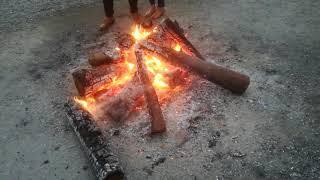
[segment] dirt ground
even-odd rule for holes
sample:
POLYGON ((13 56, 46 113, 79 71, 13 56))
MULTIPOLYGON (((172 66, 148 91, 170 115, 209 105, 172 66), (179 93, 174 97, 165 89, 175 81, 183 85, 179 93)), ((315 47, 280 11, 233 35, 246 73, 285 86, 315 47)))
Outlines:
MULTIPOLYGON (((187 126, 187 136, 184 131, 175 132, 169 131, 169 138, 163 137, 152 140, 139 133, 139 125, 121 129, 120 135, 111 139, 116 146, 125 170, 129 179, 300 179, 320 179, 320 173, 320 14, 320 1, 312 0, 300 1, 206 0, 178 0, 167 0, 167 12, 170 17, 179 21, 180 25, 186 30, 191 41, 208 60, 242 72, 252 77, 250 87, 244 95, 236 96, 221 88, 201 80, 196 80, 191 90, 179 96, 175 100, 183 105, 180 109, 175 109, 179 114, 168 118, 189 120, 186 126, 180 121, 168 122, 172 125, 182 123, 181 127, 187 126), (138 145, 147 146, 151 144, 148 149, 140 149, 138 145), (123 142, 131 141, 127 148, 123 142), (147 159, 149 164, 141 164, 147 159), (154 145, 162 144, 160 148, 154 145)), ((101 2, 85 0, 54 1, 24 0, 2 0, 0 4, 0 92, 0 179, 95 179, 87 160, 76 137, 72 131, 64 114, 63 105, 67 97, 75 93, 70 77, 69 71, 82 63, 79 59, 85 60, 88 53, 86 47, 96 42, 100 36, 95 29, 103 14, 101 2)), ((128 3, 124 0, 115 3, 117 23, 105 36, 110 37, 129 26, 128 3)), ((140 1, 140 9, 146 9, 147 1, 140 1)), ((106 38, 105 47, 111 46, 106 38)), ((169 104, 164 111, 172 110, 169 104)))

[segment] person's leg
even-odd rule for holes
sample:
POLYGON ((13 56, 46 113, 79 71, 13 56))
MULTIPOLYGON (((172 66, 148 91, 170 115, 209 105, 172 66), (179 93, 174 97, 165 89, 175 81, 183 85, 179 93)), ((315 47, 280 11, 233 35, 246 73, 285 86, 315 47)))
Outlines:
POLYGON ((129 0, 130 10, 131 13, 134 14, 132 13, 137 13, 138 11, 138 9, 137 0, 129 0))
POLYGON ((141 19, 141 17, 139 13, 138 12, 138 0, 129 0, 130 10, 132 18, 136 23, 140 23, 141 19))
POLYGON ((105 17, 102 24, 101 24, 99 28, 101 30, 99 31, 103 31, 107 29, 114 23, 114 19, 113 14, 114 14, 113 5, 113 0, 103 0, 104 9, 105 13, 105 17))
POLYGON ((165 12, 164 5, 165 7, 165 1, 163 0, 158 0, 157 7, 155 11, 152 15, 151 17, 154 19, 160 18, 165 12))
POLYGON ((149 0, 150 4, 151 5, 155 5, 155 0, 149 0))
POLYGON ((151 17, 155 11, 156 9, 155 0, 149 0, 150 4, 150 6, 149 10, 145 13, 145 17, 151 17))
POLYGON ((105 14, 106 17, 113 17, 114 12, 113 5, 113 0, 103 0, 103 2, 105 14))
POLYGON ((165 0, 158 0, 158 7, 160 8, 164 8, 165 4, 165 0))

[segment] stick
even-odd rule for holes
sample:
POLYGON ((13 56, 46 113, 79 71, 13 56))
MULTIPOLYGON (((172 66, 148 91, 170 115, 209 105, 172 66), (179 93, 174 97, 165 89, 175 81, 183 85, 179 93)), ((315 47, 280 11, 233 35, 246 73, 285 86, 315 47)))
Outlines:
POLYGON ((160 133, 165 131, 166 129, 165 123, 161 108, 158 99, 156 92, 151 83, 147 73, 146 68, 143 62, 143 53, 139 50, 135 50, 136 57, 137 63, 137 69, 140 80, 142 82, 144 89, 144 94, 145 100, 147 103, 148 110, 152 120, 151 123, 151 132, 154 133, 160 133))
POLYGON ((147 50, 150 53, 156 54, 160 58, 173 65, 185 68, 194 73, 200 76, 229 90, 236 94, 240 94, 244 93, 248 86, 250 82, 250 80, 248 76, 242 74, 237 72, 205 61, 201 61, 200 59, 196 57, 190 56, 182 52, 177 52, 169 48, 160 47, 152 43, 145 41, 140 41, 140 45, 142 46, 143 50, 147 50))

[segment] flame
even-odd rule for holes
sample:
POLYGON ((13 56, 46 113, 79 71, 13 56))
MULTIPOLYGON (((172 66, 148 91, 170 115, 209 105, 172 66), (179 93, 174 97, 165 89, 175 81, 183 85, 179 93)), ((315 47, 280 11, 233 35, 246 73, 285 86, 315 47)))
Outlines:
POLYGON ((132 33, 132 35, 135 39, 137 41, 144 39, 152 33, 145 30, 138 25, 137 26, 136 24, 135 29, 132 33))
POLYGON ((179 44, 175 44, 177 45, 173 48, 174 50, 179 52, 180 50, 181 52, 181 46, 179 44))
POLYGON ((92 97, 82 98, 75 96, 74 99, 75 102, 79 104, 82 108, 86 109, 88 112, 92 114, 95 110, 95 102, 96 102, 94 98, 92 97))

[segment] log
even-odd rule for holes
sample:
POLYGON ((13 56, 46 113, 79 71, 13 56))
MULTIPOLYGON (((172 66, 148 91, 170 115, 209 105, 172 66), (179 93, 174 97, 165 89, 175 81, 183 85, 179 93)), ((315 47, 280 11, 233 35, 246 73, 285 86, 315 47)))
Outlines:
POLYGON ((164 119, 162 112, 155 89, 154 89, 150 80, 148 76, 146 68, 143 61, 143 52, 138 50, 135 50, 137 65, 137 69, 138 75, 140 80, 143 85, 145 101, 146 101, 149 113, 151 117, 151 132, 152 134, 156 133, 160 133, 166 131, 166 127, 164 119))
POLYGON ((157 31, 149 36, 148 36, 147 40, 152 42, 160 46, 167 47, 168 44, 172 44, 173 43, 168 43, 168 39, 170 42, 170 40, 175 42, 175 44, 179 44, 184 52, 192 56, 195 56, 201 59, 201 60, 205 60, 203 56, 200 53, 185 36, 183 30, 176 21, 173 21, 168 18, 166 18, 156 27, 157 31))
POLYGON ((190 56, 182 52, 178 52, 173 50, 169 48, 161 47, 147 41, 140 41, 139 43, 140 47, 136 45, 136 48, 141 48, 157 56, 168 63, 177 66, 185 68, 191 72, 200 76, 229 90, 236 94, 240 94, 244 93, 248 86, 250 82, 249 77, 243 74, 205 61, 201 61, 200 59, 196 57, 190 56))
POLYGON ((110 97, 104 97, 102 96, 96 101, 101 102, 98 106, 97 118, 101 120, 122 121, 126 119, 135 107, 136 105, 137 100, 142 97, 144 92, 140 82, 139 81, 137 75, 135 75, 117 95, 110 97), (99 116, 100 113, 100 118, 99 116))
POLYGON ((66 114, 70 123, 82 146, 84 150, 87 155, 97 178, 99 180, 124 179, 124 173, 117 156, 113 153, 109 144, 106 137, 102 133, 101 129, 98 127, 93 119, 89 114, 89 113, 77 107, 71 99, 65 105, 66 114))
POLYGON ((106 64, 110 64, 114 62, 115 60, 111 57, 108 55, 102 52, 98 52, 96 53, 90 54, 88 61, 90 65, 94 67, 106 64))
POLYGON ((112 78, 116 77, 117 75, 120 71, 123 66, 119 64, 113 64, 112 66, 108 65, 102 65, 95 68, 82 68, 74 70, 73 70, 72 74, 75 85, 79 95, 82 96, 87 96, 92 94, 93 93, 101 91, 101 86, 109 83, 112 82, 112 78))

